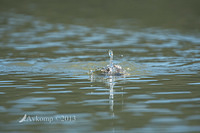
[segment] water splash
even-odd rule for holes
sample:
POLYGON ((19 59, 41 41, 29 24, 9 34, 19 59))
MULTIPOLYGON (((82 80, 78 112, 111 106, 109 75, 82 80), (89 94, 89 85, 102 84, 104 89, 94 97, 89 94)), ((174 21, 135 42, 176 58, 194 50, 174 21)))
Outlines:
POLYGON ((125 75, 126 73, 125 69, 124 69, 119 65, 113 63, 113 51, 111 50, 109 50, 108 55, 109 53, 110 60, 110 64, 105 67, 96 69, 95 71, 92 71, 92 75, 93 73, 98 75, 113 76, 118 76, 125 75))
POLYGON ((114 67, 113 66, 113 51, 111 50, 109 50, 110 61, 110 65, 107 67, 110 68, 110 72, 112 75, 114 67))
POLYGON ((109 50, 110 62, 110 67, 113 67, 113 51, 111 50, 109 50))

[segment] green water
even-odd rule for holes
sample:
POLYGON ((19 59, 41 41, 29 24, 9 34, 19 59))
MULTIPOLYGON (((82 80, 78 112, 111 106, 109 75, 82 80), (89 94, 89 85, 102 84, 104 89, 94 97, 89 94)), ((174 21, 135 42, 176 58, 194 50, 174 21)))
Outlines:
POLYGON ((182 0, 170 1, 158 1, 154 0, 148 1, 122 1, 118 0, 114 1, 91 1, 83 1, 23 0, 19 1, 9 0, 0 0, 0 11, 0 129, 1 132, 26 132, 30 133, 35 132, 101 132, 172 133, 187 133, 200 132, 200 47, 199 20, 200 10, 198 6, 200 2, 195 0, 191 1, 182 0), (118 64, 124 68, 129 74, 124 76, 105 76, 89 75, 90 70, 109 65, 110 59, 107 51, 112 48, 114 54, 113 63, 118 64))

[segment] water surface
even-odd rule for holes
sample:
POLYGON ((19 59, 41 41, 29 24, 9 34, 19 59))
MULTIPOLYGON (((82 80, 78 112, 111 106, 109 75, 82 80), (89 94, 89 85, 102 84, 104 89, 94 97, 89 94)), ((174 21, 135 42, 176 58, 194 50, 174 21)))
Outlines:
POLYGON ((126 19, 117 20, 125 26, 109 26, 105 23, 89 26, 87 24, 69 23, 58 22, 43 20, 38 16, 10 11, 3 11, 0 16, 0 113, 0 130, 3 132, 150 132, 154 133, 165 132, 200 132, 200 94, 199 90, 200 86, 200 36, 196 31, 192 32, 184 33, 178 29, 151 27, 139 27, 125 24, 130 22, 126 19), (109 64, 108 50, 112 49, 114 53, 114 63, 120 64, 130 75, 117 77, 109 77, 90 75, 89 71, 109 64), (26 118, 24 122, 19 122, 26 114, 26 118))

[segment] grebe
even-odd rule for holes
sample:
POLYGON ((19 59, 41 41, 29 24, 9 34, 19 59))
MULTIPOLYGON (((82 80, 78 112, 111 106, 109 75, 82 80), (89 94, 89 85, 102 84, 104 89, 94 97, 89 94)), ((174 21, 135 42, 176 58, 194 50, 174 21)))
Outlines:
POLYGON ((124 75, 125 75, 126 71, 119 65, 115 64, 113 64, 113 51, 111 50, 109 50, 110 62, 110 64, 105 67, 96 69, 93 73, 100 75, 117 76, 124 75))

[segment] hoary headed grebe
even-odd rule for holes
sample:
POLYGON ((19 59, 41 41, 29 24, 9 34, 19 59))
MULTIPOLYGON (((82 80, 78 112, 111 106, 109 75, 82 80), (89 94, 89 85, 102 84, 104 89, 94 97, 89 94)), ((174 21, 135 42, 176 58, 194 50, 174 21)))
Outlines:
POLYGON ((119 65, 113 64, 113 51, 111 50, 109 50, 110 62, 110 64, 105 67, 96 69, 94 72, 95 74, 104 75, 112 75, 117 76, 124 75, 126 71, 119 65))

